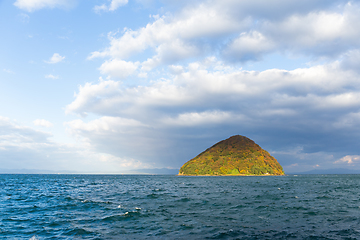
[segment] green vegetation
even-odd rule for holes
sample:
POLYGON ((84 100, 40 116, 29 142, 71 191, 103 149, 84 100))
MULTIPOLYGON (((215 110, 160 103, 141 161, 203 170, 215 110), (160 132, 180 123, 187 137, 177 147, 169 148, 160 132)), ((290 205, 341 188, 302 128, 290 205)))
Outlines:
POLYGON ((281 166, 274 157, 271 156, 268 152, 264 150, 252 140, 244 136, 236 135, 220 142, 208 149, 186 163, 180 168, 179 175, 283 175, 284 172, 281 166))

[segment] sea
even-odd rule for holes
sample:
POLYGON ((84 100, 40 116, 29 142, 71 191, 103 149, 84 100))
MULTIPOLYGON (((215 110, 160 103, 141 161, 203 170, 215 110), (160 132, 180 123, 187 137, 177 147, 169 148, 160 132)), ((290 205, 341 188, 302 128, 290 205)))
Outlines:
POLYGON ((167 175, 50 175, 2 174, 0 178, 0 239, 186 239, 360 239, 360 175, 296 175, 274 176, 204 176, 200 177, 167 175))

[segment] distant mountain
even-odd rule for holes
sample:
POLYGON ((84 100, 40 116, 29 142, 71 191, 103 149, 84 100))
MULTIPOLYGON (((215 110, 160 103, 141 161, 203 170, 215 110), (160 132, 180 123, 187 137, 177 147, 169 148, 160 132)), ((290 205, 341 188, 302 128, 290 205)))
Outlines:
POLYGON ((0 174, 73 174, 77 172, 65 171, 54 171, 50 170, 32 169, 0 169, 0 174))
POLYGON ((284 172, 281 166, 274 157, 271 156, 268 152, 264 150, 252 140, 244 136, 236 135, 217 143, 186 163, 180 168, 179 175, 283 175, 284 172))
POLYGON ((62 171, 40 170, 38 169, 0 169, 0 174, 136 174, 146 174, 167 175, 177 175, 179 170, 179 169, 157 168, 153 168, 155 169, 140 169, 130 170, 123 172, 119 173, 113 172, 84 172, 62 171))
POLYGON ((180 169, 176 169, 160 168, 155 168, 153 169, 138 169, 127 171, 127 174, 148 174, 165 175, 177 175, 179 170, 180 169))
POLYGON ((340 168, 335 168, 337 169, 315 169, 310 171, 300 172, 295 172, 285 173, 288 174, 360 174, 360 170, 356 170, 340 168))

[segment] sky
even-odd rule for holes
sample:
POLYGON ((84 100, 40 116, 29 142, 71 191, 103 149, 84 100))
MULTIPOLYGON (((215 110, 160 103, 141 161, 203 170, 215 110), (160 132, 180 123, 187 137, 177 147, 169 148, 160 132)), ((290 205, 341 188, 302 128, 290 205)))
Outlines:
POLYGON ((305 0, 299 1, 277 0, 191 0, 16 0, 0 1, 0 170, 8 172, 22 170, 39 170, 53 172, 102 173, 126 173, 130 171, 156 168, 179 169, 183 164, 214 144, 233 135, 244 135, 253 140, 277 159, 287 173, 324 169, 342 168, 360 170, 360 23, 360 1, 326 0, 305 0))

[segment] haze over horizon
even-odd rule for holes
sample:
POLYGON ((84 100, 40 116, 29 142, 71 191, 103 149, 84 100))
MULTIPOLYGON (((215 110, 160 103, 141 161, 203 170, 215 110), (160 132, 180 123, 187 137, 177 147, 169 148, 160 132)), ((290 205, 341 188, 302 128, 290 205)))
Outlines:
POLYGON ((243 135, 253 140, 277 159, 287 173, 339 168, 360 171, 360 29, 360 1, 326 0, 308 0, 298 1, 276 0, 263 1, 259 0, 188 1, 160 0, 15 0, 0 2, 0 100, 0 169, 30 171, 35 169, 54 172, 109 173, 124 173, 144 169, 161 168, 178 169, 186 162, 214 144, 233 135, 243 135))

